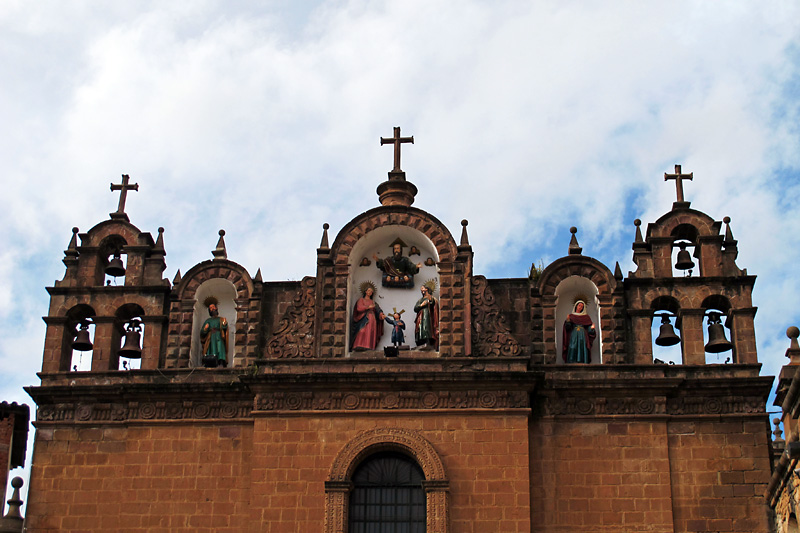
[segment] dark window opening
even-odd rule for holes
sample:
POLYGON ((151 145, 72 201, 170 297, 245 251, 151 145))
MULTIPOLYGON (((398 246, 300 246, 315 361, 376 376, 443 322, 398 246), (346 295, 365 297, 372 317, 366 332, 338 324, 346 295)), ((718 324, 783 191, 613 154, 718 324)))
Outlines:
POLYGON ((391 452, 384 452, 368 457, 355 471, 352 479, 354 488, 350 496, 349 533, 426 533, 426 499, 422 484, 424 475, 420 467, 410 458, 402 454, 391 452))

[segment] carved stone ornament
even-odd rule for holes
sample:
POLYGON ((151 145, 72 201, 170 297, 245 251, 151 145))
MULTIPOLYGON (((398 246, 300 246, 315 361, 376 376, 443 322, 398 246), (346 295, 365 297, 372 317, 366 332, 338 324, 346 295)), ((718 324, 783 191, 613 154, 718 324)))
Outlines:
POLYGON ((257 411, 301 411, 354 410, 439 409, 496 409, 525 408, 529 406, 528 394, 523 391, 473 391, 423 392, 414 391, 384 392, 361 391, 357 392, 273 392, 260 394, 256 397, 255 406, 257 411))
POLYGON ((324 532, 329 533, 345 533, 347 529, 347 511, 351 486, 350 479, 355 468, 368 456, 379 451, 394 450, 409 456, 422 468, 425 479, 423 486, 426 493, 426 531, 433 533, 447 533, 449 529, 449 506, 448 502, 449 482, 439 455, 430 443, 416 431, 398 428, 375 428, 361 433, 345 445, 334 460, 328 479, 325 483, 326 501, 324 532))
POLYGON ((273 335, 267 345, 267 358, 309 358, 313 357, 315 305, 316 301, 315 293, 316 279, 312 277, 305 277, 301 283, 301 287, 295 294, 292 304, 286 311, 273 335))
POLYGON ((38 410, 37 422, 53 422, 68 421, 97 423, 124 422, 135 420, 181 420, 249 418, 253 409, 249 402, 239 401, 222 402, 170 401, 140 402, 131 401, 122 403, 62 404, 43 406, 38 410))
POLYGON ((472 280, 471 290, 473 343, 473 354, 496 357, 501 356, 516 356, 520 354, 520 347, 518 341, 514 338, 506 324, 506 319, 499 308, 484 276, 474 276, 472 280))
POLYGON ((763 400, 741 397, 687 397, 667 398, 663 396, 648 398, 582 397, 568 397, 560 396, 556 398, 544 398, 540 407, 543 414, 553 416, 650 415, 717 415, 758 413, 763 412, 763 400))

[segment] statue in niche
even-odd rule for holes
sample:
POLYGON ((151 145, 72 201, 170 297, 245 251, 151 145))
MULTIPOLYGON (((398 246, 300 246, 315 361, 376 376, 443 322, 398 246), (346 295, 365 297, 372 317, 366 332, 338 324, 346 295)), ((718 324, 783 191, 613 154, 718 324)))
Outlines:
POLYGON ((375 292, 375 286, 370 282, 363 282, 360 287, 362 297, 358 299, 353 310, 351 330, 351 350, 356 351, 375 350, 380 339, 383 334, 383 323, 385 316, 380 307, 374 300, 375 292))
POLYGON ((200 331, 200 339, 202 343, 203 351, 203 366, 213 368, 218 366, 227 367, 228 326, 227 321, 224 317, 219 317, 218 307, 216 298, 210 297, 203 304, 207 306, 210 318, 206 319, 200 331))
POLYGON ((383 272, 382 277, 382 285, 385 287, 400 288, 414 288, 414 276, 423 265, 420 263, 414 264, 409 258, 402 255, 403 249, 408 246, 398 237, 391 245, 393 251, 393 255, 385 259, 380 259, 374 253, 373 256, 377 267, 383 272))
POLYGON ((414 307, 414 311, 417 313, 415 323, 415 340, 418 347, 423 350, 438 350, 439 330, 439 313, 438 304, 433 294, 436 287, 436 280, 432 279, 422 285, 420 289, 422 297, 417 302, 414 307))
POLYGON ((391 342, 399 349, 404 343, 404 336, 405 324, 401 317, 405 310, 398 311, 394 308, 393 316, 385 318, 386 322, 392 325, 391 342))
POLYGON ((562 340, 562 356, 565 363, 591 363, 591 349, 597 334, 593 323, 587 312, 586 304, 584 299, 577 299, 574 305, 573 311, 564 322, 562 340))

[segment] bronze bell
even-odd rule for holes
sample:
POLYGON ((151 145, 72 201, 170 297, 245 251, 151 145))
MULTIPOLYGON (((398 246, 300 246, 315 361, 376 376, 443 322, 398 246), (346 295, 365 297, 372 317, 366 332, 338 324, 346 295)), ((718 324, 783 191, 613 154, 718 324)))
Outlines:
POLYGON ((709 340, 705 347, 705 351, 711 353, 721 353, 732 349, 733 347, 732 343, 725 337, 724 327, 721 322, 719 313, 709 313, 708 336, 709 340))
POLYGON ((83 321, 85 322, 81 322, 80 328, 75 337, 72 343, 72 349, 79 351, 89 351, 93 349, 93 345, 91 341, 88 329, 90 323, 83 321))
POLYGON ((681 340, 679 336, 677 336, 670 322, 668 315, 661 315, 662 323, 660 327, 660 332, 654 343, 659 346, 672 346, 678 344, 681 340))
POLYGON ((115 252, 112 259, 105 268, 104 272, 108 275, 113 277, 117 277, 124 276, 126 271, 121 259, 121 255, 120 252, 115 252))
POLYGON ((135 320, 128 323, 126 330, 124 343, 118 352, 119 356, 131 359, 140 359, 141 357, 142 351, 140 347, 141 331, 141 326, 139 320, 135 320))
POLYGON ((695 265, 691 258, 690 253, 685 249, 687 244, 680 243, 680 249, 677 255, 677 260, 675 266, 676 269, 683 270, 688 270, 693 269, 695 265))

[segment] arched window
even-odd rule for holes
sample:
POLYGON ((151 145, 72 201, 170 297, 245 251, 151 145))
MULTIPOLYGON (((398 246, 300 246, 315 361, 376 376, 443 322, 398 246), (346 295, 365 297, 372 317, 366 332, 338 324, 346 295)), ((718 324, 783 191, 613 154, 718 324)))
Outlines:
POLYGON ((112 334, 112 346, 116 347, 113 353, 110 368, 117 370, 132 370, 141 368, 141 362, 144 334, 144 326, 143 322, 144 310, 137 304, 129 303, 120 307, 115 314, 114 327, 112 334), (138 347, 138 353, 135 352, 138 347))
POLYGON ((661 296, 654 299, 651 305, 653 312, 653 318, 651 328, 651 336, 653 340, 653 363, 658 364, 682 364, 682 354, 680 332, 680 321, 678 320, 679 304, 675 298, 668 296, 661 296))
POLYGON ((127 266, 127 254, 123 251, 127 244, 123 237, 117 235, 110 235, 103 240, 100 245, 100 258, 98 262, 98 267, 102 269, 99 275, 103 281, 102 285, 120 286, 125 284, 125 277, 127 266))
MULTIPOLYGON (((597 296, 599 291, 593 282, 588 278, 573 275, 561 281, 555 289, 557 299, 555 315, 556 333, 556 348, 557 352, 556 363, 561 365, 565 362, 563 357, 565 336, 564 331, 565 323, 579 301, 585 302, 585 314, 594 326, 595 336, 591 343, 592 347, 589 354, 591 364, 602 364, 602 341, 600 323, 600 310, 597 296)), ((589 326, 584 326, 587 330, 589 326)))
POLYGON ((426 496, 422 485, 424 478, 423 470, 409 457, 396 452, 380 452, 369 457, 357 467, 352 478, 353 486, 349 506, 349 533, 422 533, 426 532, 426 496))
POLYGON ((732 306, 726 297, 718 295, 713 295, 704 299, 701 305, 705 311, 705 328, 704 338, 706 357, 706 364, 724 364, 735 362, 735 351, 732 341, 731 321, 728 314, 732 306))
POLYGON ((67 311, 67 319, 62 348, 61 371, 88 371, 92 370, 93 349, 95 329, 95 310, 87 304, 79 304, 67 311))
POLYGON ((692 276, 696 277, 702 275, 701 265, 699 264, 698 233, 697 229, 693 226, 689 224, 680 224, 674 228, 672 232, 673 242, 671 262, 673 269, 673 277, 688 277, 692 276))

